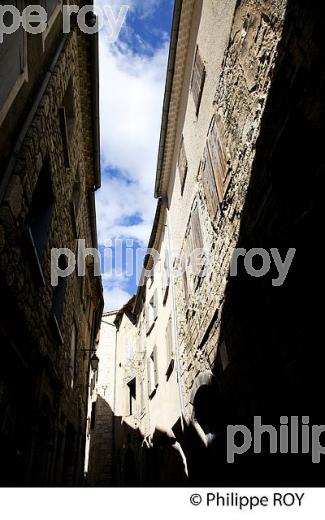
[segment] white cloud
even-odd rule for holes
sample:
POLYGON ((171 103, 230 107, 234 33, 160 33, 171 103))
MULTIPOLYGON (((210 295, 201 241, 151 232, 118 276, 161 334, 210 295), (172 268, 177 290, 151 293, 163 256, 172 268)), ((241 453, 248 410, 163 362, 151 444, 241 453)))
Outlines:
POLYGON ((109 312, 114 310, 118 310, 123 307, 127 301, 133 296, 126 291, 118 287, 114 287, 110 289, 111 288, 104 287, 104 299, 105 303, 104 312, 109 312))

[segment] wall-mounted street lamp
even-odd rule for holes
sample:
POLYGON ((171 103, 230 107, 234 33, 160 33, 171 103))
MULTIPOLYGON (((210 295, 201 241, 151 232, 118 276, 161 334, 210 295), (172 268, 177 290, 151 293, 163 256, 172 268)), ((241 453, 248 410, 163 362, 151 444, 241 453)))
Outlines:
POLYGON ((90 360, 90 364, 92 369, 94 372, 98 370, 99 363, 99 359, 94 351, 94 349, 81 349, 81 352, 94 352, 90 360))
POLYGON ((94 353, 90 361, 91 367, 94 372, 98 370, 99 363, 99 359, 96 354, 97 353, 94 353))

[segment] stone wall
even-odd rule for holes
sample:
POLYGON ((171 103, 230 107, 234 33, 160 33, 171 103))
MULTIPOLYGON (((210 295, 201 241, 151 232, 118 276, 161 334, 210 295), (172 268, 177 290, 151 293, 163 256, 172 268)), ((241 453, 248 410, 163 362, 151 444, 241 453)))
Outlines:
MULTIPOLYGON (((259 134, 262 115, 271 83, 285 14, 286 2, 280 1, 272 4, 256 1, 248 1, 237 4, 228 45, 223 60, 220 77, 215 86, 214 110, 210 115, 216 114, 219 127, 223 136, 223 144, 226 151, 231 178, 230 184, 216 220, 212 222, 209 215, 201 177, 199 172, 196 196, 199 204, 204 246, 209 254, 208 273, 192 292, 189 305, 190 310, 186 310, 184 303, 184 290, 182 279, 178 279, 178 287, 179 333, 181 345, 183 390, 185 395, 187 417, 192 415, 191 392, 195 379, 201 373, 213 369, 219 342, 220 320, 232 253, 237 244, 242 213, 254 158, 256 143, 259 134)), ((192 207, 188 206, 188 216, 192 207)))
MULTIPOLYGON (((89 361, 89 354, 80 350, 91 348, 99 317, 93 317, 94 308, 101 309, 101 281, 94 278, 91 265, 87 266, 87 274, 83 282, 74 273, 66 279, 62 318, 59 325, 61 337, 53 323, 52 305, 54 289, 51 285, 50 269, 51 249, 66 247, 76 252, 78 238, 86 239, 86 247, 94 246, 96 242, 91 222, 95 217, 90 202, 94 180, 94 156, 91 110, 92 88, 89 73, 91 65, 90 44, 86 36, 74 29, 68 36, 30 126, 16 156, 11 158, 14 166, 0 209, 0 253, 1 292, 10 294, 9 310, 24 330, 24 334, 14 339, 16 354, 22 358, 25 369, 31 374, 27 378, 33 399, 28 403, 31 423, 26 425, 23 469, 19 478, 24 483, 57 484, 71 484, 82 481, 84 451, 89 361), (40 282, 38 269, 26 238, 26 223, 38 178, 44 164, 48 164, 48 174, 53 190, 53 212, 48 231, 46 246, 40 261, 45 283, 40 282), (46 449, 46 467, 41 478, 35 462, 41 442, 33 432, 41 406, 44 395, 49 405, 46 413, 50 416, 49 445, 46 449), (60 119, 59 111, 70 80, 72 85, 74 112, 74 127, 68 144, 70 160, 68 165, 65 159, 65 140, 60 119), (71 203, 74 184, 77 179, 77 170, 80 182, 80 201, 76 222, 73 215, 71 203), (71 367, 71 341, 73 324, 77 330, 75 366, 71 367), (85 96, 89 101, 86 105, 85 96)), ((9 390, 14 383, 15 369, 5 376, 9 390)), ((9 329, 4 332, 6 338, 14 337, 15 331, 9 329)), ((0 132, 6 132, 3 124, 0 132)), ((4 328, 9 326, 4 319, 4 328)))

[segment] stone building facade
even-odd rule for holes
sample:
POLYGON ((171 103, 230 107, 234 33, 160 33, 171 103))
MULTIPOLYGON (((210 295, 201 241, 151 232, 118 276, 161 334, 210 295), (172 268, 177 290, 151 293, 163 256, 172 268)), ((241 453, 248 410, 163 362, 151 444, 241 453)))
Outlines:
MULTIPOLYGON (((100 186, 98 109, 98 37, 84 34, 74 24, 69 34, 62 34, 62 2, 48 2, 48 26, 45 33, 34 35, 18 32, 4 39, 0 47, 1 90, 0 123, 0 280, 2 308, 0 322, 0 341, 3 354, 0 370, 0 479, 1 485, 63 486, 81 485, 83 481, 89 371, 91 353, 94 349, 103 306, 101 279, 95 276, 92 256, 86 258, 85 276, 77 276, 76 271, 67 278, 59 278, 57 287, 51 284, 51 252, 53 248, 68 248, 77 255, 77 240, 84 240, 87 247, 97 247, 97 238, 94 193, 100 186)), ((67 260, 65 255, 60 255, 59 267, 65 270, 67 260)))
POLYGON ((322 464, 313 464, 310 456, 294 453, 269 454, 266 440, 261 454, 248 453, 237 457, 234 463, 227 463, 227 425, 243 425, 253 431, 255 416, 279 431, 280 417, 307 417, 311 424, 324 424, 321 400, 323 354, 319 344, 321 320, 317 291, 322 279, 315 269, 311 248, 321 237, 321 182, 324 166, 320 136, 324 134, 323 7, 303 0, 227 0, 176 0, 171 40, 155 190, 158 206, 140 286, 136 295, 117 315, 116 407, 113 411, 119 425, 127 425, 126 433, 112 440, 119 454, 116 468, 120 476, 119 484, 255 485, 308 485, 322 482, 322 464), (290 248, 296 252, 283 284, 272 284, 279 274, 271 261, 262 277, 262 261, 275 250, 284 262, 290 248), (149 254, 152 247, 161 253, 154 272, 150 272, 153 262, 149 254), (170 380, 166 376, 166 352, 173 358, 170 380), (246 252, 251 252, 251 276, 246 269, 246 252), (171 334, 164 333, 171 317, 171 334), (169 274, 163 275, 166 255, 169 274), (233 258, 237 260, 237 274, 233 272, 233 258))

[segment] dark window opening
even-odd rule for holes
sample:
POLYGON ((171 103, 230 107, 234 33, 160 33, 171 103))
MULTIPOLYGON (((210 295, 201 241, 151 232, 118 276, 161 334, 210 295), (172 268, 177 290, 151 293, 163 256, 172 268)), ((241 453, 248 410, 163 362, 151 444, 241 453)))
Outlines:
POLYGON ((129 414, 132 415, 136 412, 136 379, 134 378, 133 380, 128 383, 129 391, 129 414))
POLYGON ((92 405, 91 413, 90 424, 90 428, 92 431, 95 427, 96 423, 96 402, 93 402, 92 405))
POLYGON ((31 238, 39 259, 41 260, 48 238, 48 234, 53 212, 54 204, 54 200, 50 172, 48 163, 45 163, 41 171, 34 191, 30 208, 27 220, 27 226, 29 227, 31 238))
MULTIPOLYGON (((60 344, 62 344, 63 340, 60 329, 60 326, 62 319, 64 304, 66 287, 67 279, 60 276, 58 280, 58 285, 55 287, 53 292, 52 307, 53 316, 55 328, 58 338, 60 344)), ((64 270, 67 268, 67 260, 65 256, 61 255, 59 259, 59 269, 64 270)))

